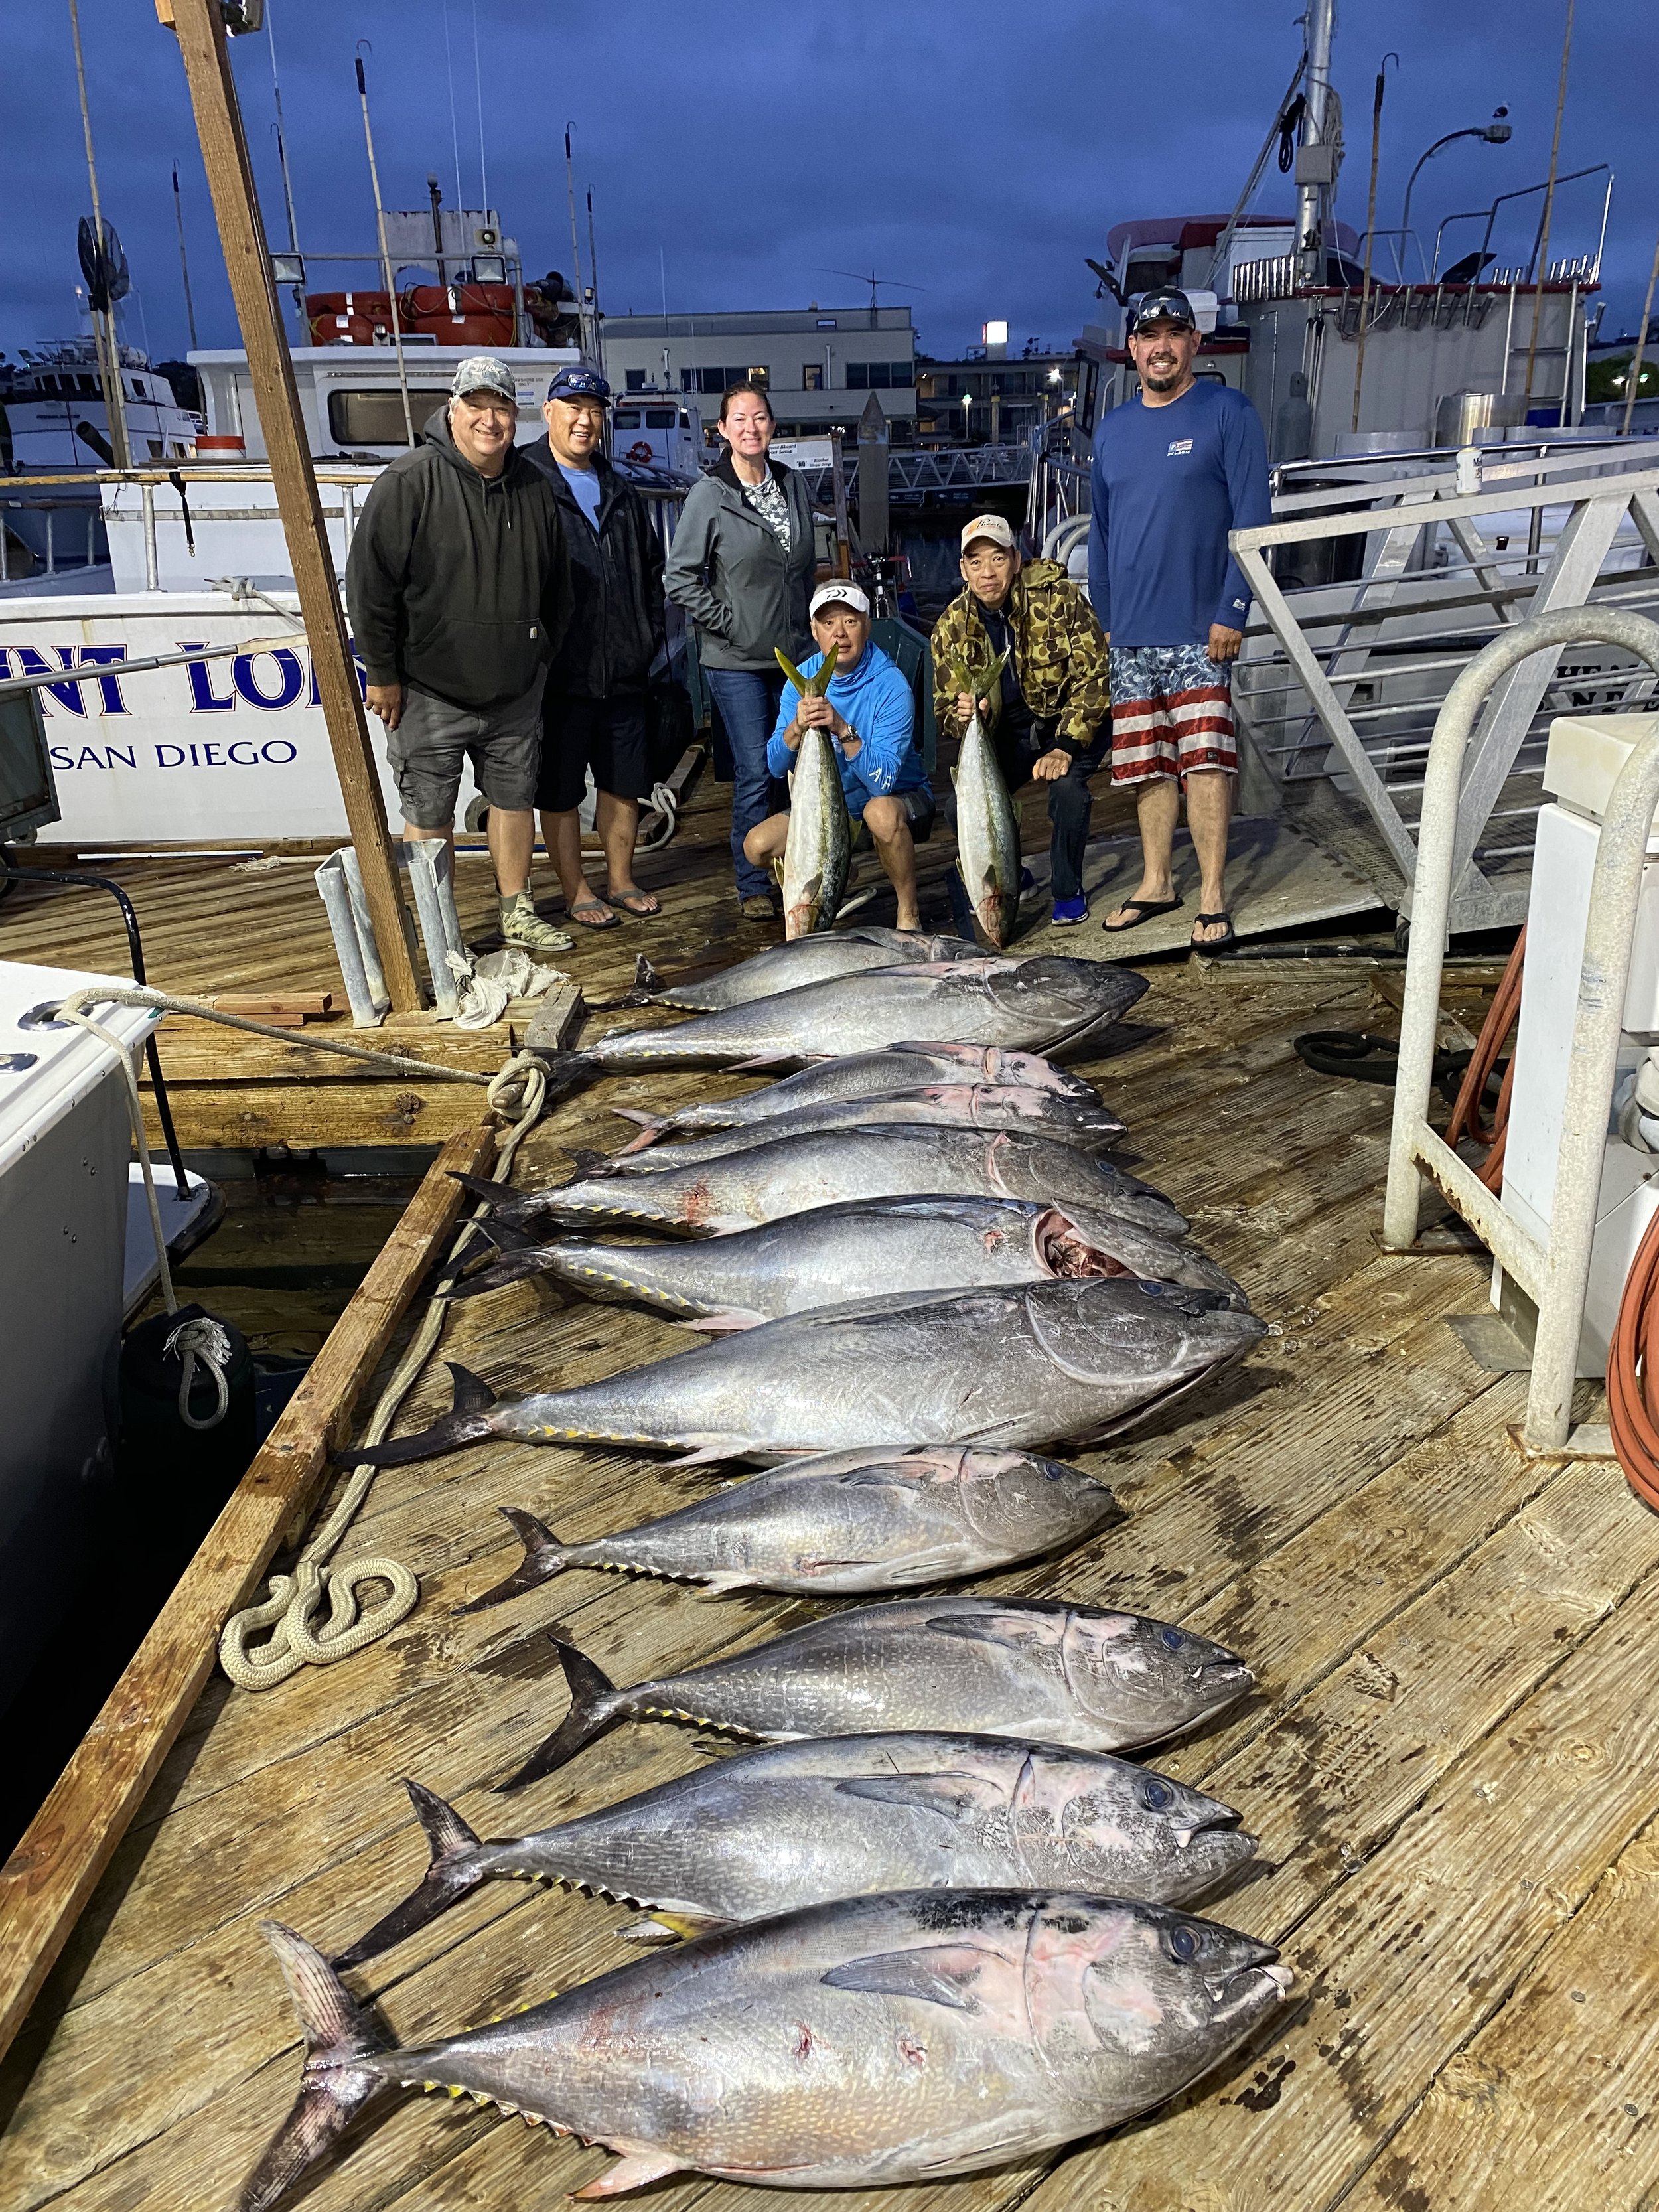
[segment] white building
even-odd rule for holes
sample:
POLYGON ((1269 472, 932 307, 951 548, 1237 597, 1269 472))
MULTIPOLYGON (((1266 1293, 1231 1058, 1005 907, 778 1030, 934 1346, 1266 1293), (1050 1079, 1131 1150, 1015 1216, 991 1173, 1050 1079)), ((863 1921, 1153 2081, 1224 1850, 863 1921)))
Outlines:
POLYGON ((720 394, 728 384, 747 378, 768 385, 781 437, 818 435, 840 424, 851 441, 872 390, 878 393, 895 443, 908 444, 914 439, 916 407, 915 334, 908 307, 811 308, 727 313, 605 316, 603 324, 604 369, 619 398, 653 392, 691 398, 699 406, 710 438, 720 394))

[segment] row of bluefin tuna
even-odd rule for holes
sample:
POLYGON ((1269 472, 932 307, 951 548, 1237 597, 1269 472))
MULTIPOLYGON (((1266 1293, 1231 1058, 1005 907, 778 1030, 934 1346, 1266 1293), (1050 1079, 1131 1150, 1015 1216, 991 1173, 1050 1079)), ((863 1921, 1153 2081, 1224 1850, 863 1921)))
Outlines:
MULTIPOLYGON (((1233 1875, 1255 1849, 1232 1808, 1121 1756, 1200 1728, 1252 1686, 1237 1656, 1173 1624, 1079 1604, 963 1595, 902 1597, 831 1613, 734 1656, 623 1687, 555 1632, 569 1711, 505 1788, 528 1785, 623 1720, 676 1720, 760 1742, 637 1796, 518 1838, 485 1842, 434 1791, 407 1782, 432 1861, 419 1885, 331 1964, 290 1929, 266 1926, 307 2037, 301 2095, 240 2198, 241 2212, 273 2207, 374 2097, 403 2086, 441 2088, 615 2150, 618 2161, 579 2195, 610 2196, 684 2170, 775 2187, 852 2187, 942 2178, 1034 2154, 1121 2122, 1175 2094, 1243 2039, 1290 1986, 1273 1948, 1180 1909, 1233 1875), (640 1908, 635 1940, 675 1946, 487 2027, 404 2050, 341 1980, 497 1875, 566 1884, 640 1908)), ((737 1589, 854 1596, 919 1589, 1069 1547, 1121 1518, 1108 1487, 1035 1448, 1100 1439, 1164 1407, 1246 1351, 1262 1328, 1170 1202, 1103 1157, 1125 1132, 1091 1086, 1047 1056, 1103 1034, 1145 989, 1139 976, 1083 962, 982 960, 965 944, 870 929, 801 938, 701 985, 667 989, 642 965, 638 994, 694 1012, 680 1028, 613 1034, 562 1072, 661 1064, 799 1067, 763 1091, 647 1117, 624 1152, 581 1156, 572 1182, 510 1195, 481 1184, 494 1259, 450 1293, 468 1297, 533 1274, 675 1315, 717 1341, 596 1383, 504 1401, 457 1367, 454 1410, 424 1432, 353 1456, 392 1464, 490 1437, 675 1449, 681 1464, 751 1459, 767 1470, 611 1537, 568 1544, 525 1509, 503 1508, 525 1550, 520 1567, 465 1610, 511 1601, 574 1569, 610 1569, 737 1589)))

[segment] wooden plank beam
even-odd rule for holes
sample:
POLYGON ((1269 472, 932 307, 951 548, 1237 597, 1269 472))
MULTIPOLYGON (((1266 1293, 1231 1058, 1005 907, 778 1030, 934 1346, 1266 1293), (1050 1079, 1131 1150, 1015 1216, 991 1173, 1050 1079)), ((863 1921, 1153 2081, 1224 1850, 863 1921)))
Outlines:
POLYGON ((379 1363, 443 1237, 459 1212, 464 1194, 449 1170, 486 1171, 495 1151, 495 1127, 477 1123, 448 1141, 301 1384, 0 1875, 0 2053, 7 2049, 211 1672, 222 1621, 248 1599, 292 1522, 308 1509, 320 1486, 331 1449, 343 1440, 358 1396, 379 1363))
POLYGON ((173 25, 184 64, 210 192, 325 717, 392 1006, 400 1012, 419 1006, 419 992, 397 870, 343 613, 228 56, 223 18, 215 0, 172 0, 173 25))

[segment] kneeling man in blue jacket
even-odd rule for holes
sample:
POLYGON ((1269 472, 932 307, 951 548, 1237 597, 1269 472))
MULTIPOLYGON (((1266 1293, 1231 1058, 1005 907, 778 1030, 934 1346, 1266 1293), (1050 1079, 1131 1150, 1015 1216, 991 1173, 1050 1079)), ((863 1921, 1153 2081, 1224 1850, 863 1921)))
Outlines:
MULTIPOLYGON (((789 774, 806 728, 826 727, 837 743, 842 783, 854 827, 854 850, 866 831, 896 894, 896 926, 902 931, 920 928, 915 844, 931 832, 935 808, 916 737, 915 701, 909 683, 891 659, 871 641, 871 605, 862 588, 850 581, 833 579, 818 586, 810 603, 811 627, 819 651, 802 665, 801 675, 811 678, 833 655, 838 666, 823 696, 801 697, 787 686, 768 751, 769 772, 780 782, 789 774)), ((770 815, 747 835, 743 849, 751 863, 763 866, 782 856, 787 839, 787 811, 770 815)))

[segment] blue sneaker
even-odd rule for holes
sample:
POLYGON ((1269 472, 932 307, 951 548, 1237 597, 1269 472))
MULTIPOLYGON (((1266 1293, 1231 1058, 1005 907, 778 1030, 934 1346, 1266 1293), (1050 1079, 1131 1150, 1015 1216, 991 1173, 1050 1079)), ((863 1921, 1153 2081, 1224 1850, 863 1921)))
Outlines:
POLYGON ((1057 900, 1053 903, 1052 921, 1055 927, 1079 926, 1087 919, 1088 902, 1085 896, 1080 894, 1073 897, 1057 900))

